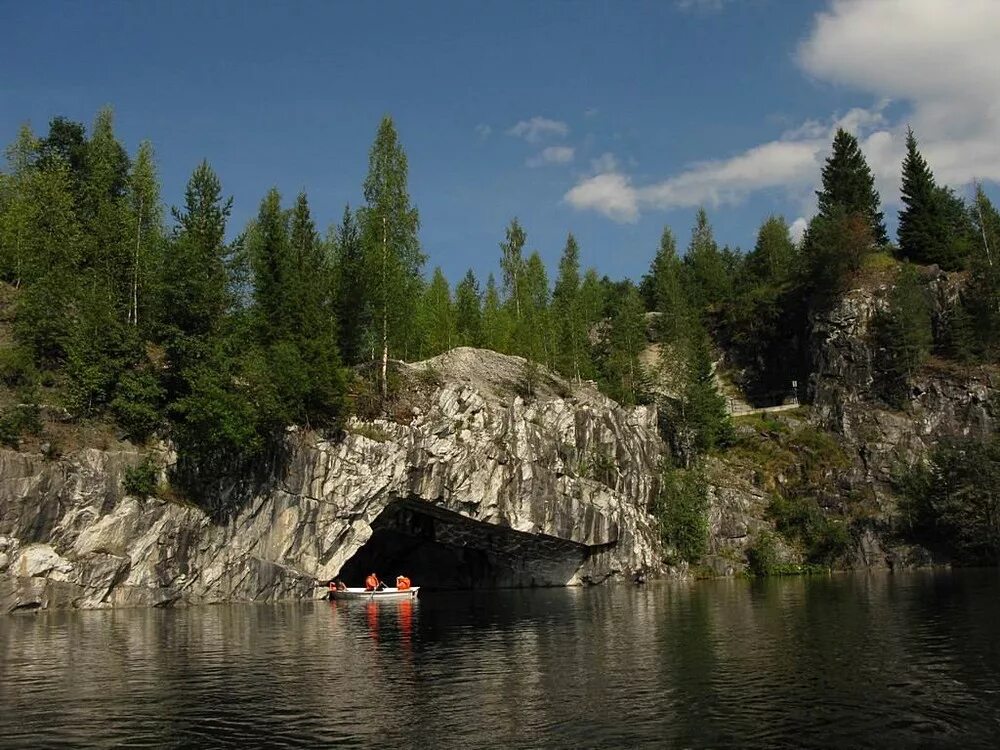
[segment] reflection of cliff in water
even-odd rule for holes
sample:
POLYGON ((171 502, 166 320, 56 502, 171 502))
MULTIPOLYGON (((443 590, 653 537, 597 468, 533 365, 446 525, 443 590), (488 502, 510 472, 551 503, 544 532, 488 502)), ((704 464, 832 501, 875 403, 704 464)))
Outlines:
POLYGON ((339 577, 351 586, 360 585, 366 575, 374 571, 391 586, 398 574, 406 574, 420 587, 434 589, 464 589, 551 586, 563 586, 572 578, 591 552, 588 546, 544 535, 524 533, 505 527, 473 520, 424 502, 403 500, 392 503, 372 522, 372 537, 342 566, 339 577))

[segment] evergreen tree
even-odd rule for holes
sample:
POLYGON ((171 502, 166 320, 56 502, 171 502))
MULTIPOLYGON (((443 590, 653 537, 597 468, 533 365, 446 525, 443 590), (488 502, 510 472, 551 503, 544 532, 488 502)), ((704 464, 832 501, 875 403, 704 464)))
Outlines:
POLYGON ((595 269, 589 268, 584 275, 580 290, 580 305, 582 318, 587 329, 589 342, 595 327, 604 320, 606 303, 605 296, 605 290, 595 269))
POLYGON ((419 218, 417 210, 411 206, 408 191, 408 162, 391 118, 387 116, 382 119, 369 158, 369 171, 364 183, 365 206, 360 213, 363 246, 365 250, 368 283, 374 328, 374 336, 381 354, 381 390, 383 399, 388 397, 387 368, 390 348, 405 351, 418 298, 416 293, 424 260, 418 240, 419 218))
POLYGON ((694 326, 689 337, 686 362, 685 384, 682 396, 682 414, 683 424, 689 435, 690 445, 695 453, 700 455, 729 443, 732 438, 732 428, 727 411, 724 397, 719 393, 715 383, 710 338, 702 326, 694 326))
POLYGON ((969 212, 973 231, 970 245, 971 255, 970 265, 971 271, 966 290, 968 308, 975 320, 980 356, 990 361, 997 361, 1000 357, 1000 214, 986 195, 981 185, 977 185, 975 197, 969 212))
POLYGON ((732 279, 729 274, 726 262, 715 241, 706 213, 703 208, 697 212, 696 222, 684 261, 684 265, 688 282, 688 295, 699 312, 715 307, 731 298, 732 292, 732 279))
POLYGON ((603 377, 605 387, 610 395, 621 403, 628 405, 636 404, 642 399, 646 386, 646 379, 639 357, 646 344, 646 334, 645 312, 641 296, 634 285, 628 284, 625 288, 610 327, 608 338, 607 353, 604 360, 603 377))
POLYGON ((832 143, 832 152, 822 169, 822 190, 817 191, 819 215, 830 221, 840 214, 857 214, 865 218, 872 240, 879 245, 886 245, 888 240, 880 207, 880 199, 875 187, 873 177, 855 136, 839 128, 832 143))
POLYGON ((652 263, 649 275, 655 312, 659 313, 657 332, 661 342, 679 342, 686 334, 689 323, 690 309, 683 283, 683 267, 676 253, 676 244, 669 227, 664 227, 661 237, 658 251, 652 263))
POLYGON ((511 320, 506 307, 502 304, 497 286, 493 274, 489 274, 483 300, 482 327, 482 344, 485 348, 504 353, 510 353, 511 320))
POLYGON ((757 283, 780 283, 788 278, 794 270, 796 258, 796 249, 790 235, 789 228, 784 218, 779 216, 771 216, 760 226, 754 250, 747 256, 746 266, 749 276, 757 283))
POLYGON ((170 394, 184 391, 185 369, 205 361, 220 330, 229 302, 226 260, 228 253, 224 240, 226 222, 230 214, 232 201, 222 199, 220 181, 206 161, 201 163, 194 171, 186 187, 184 207, 172 210, 177 226, 163 265, 164 333, 170 369, 170 394))
POLYGON ((339 325, 339 348, 346 364, 358 364, 364 357, 365 328, 370 327, 367 280, 365 271, 364 256, 358 225, 349 206, 345 206, 343 217, 335 232, 334 240, 336 273, 334 277, 335 290, 334 294, 336 319, 339 325))
POLYGON ((519 291, 522 295, 521 316, 516 324, 514 345, 520 354, 528 359, 551 367, 553 358, 553 340, 549 305, 550 297, 548 277, 545 266, 537 252, 533 252, 526 263, 519 291))
POLYGON ((839 207, 834 207, 829 215, 819 214, 811 220, 803 241, 802 252, 805 275, 803 283, 813 298, 813 304, 821 306, 827 304, 843 291, 851 275, 860 268, 865 256, 872 251, 871 223, 859 214, 849 214, 839 207))
POLYGON ((425 304, 427 331, 427 342, 430 356, 434 356, 452 348, 455 335, 455 316, 448 282, 440 268, 436 267, 430 284, 427 289, 425 296, 425 304))
POLYGON ((889 299, 889 309, 876 322, 877 337, 880 345, 880 390, 887 403, 900 408, 905 404, 908 386, 913 375, 929 354, 933 340, 930 302, 927 288, 914 267, 907 262, 900 270, 889 299))
POLYGON ((590 377, 592 368, 589 353, 588 329, 581 303, 580 290, 579 247, 573 235, 569 233, 559 266, 559 274, 554 288, 552 306, 555 335, 555 366, 563 375, 574 378, 578 381, 585 377, 590 377))
MULTIPOLYGON (((912 131, 908 128, 906 141, 907 153, 902 165, 902 201, 904 208, 899 213, 899 224, 898 235, 900 251, 904 257, 914 262, 924 264, 937 263, 947 268, 956 268, 961 259, 952 257, 955 223, 954 196, 949 192, 937 186, 932 173, 925 160, 917 149, 917 143, 912 131)), ((960 208, 957 213, 965 213, 960 208)))
POLYGON ((269 345, 285 337, 291 328, 291 321, 287 314, 291 307, 285 295, 289 288, 288 279, 291 272, 287 215, 281 207, 281 196, 273 187, 261 202, 256 220, 247 234, 250 264, 253 274, 253 287, 258 337, 262 344, 269 345))
POLYGON ((473 270, 469 269, 460 283, 456 286, 455 297, 455 332, 458 345, 475 347, 483 345, 483 325, 479 285, 473 270))

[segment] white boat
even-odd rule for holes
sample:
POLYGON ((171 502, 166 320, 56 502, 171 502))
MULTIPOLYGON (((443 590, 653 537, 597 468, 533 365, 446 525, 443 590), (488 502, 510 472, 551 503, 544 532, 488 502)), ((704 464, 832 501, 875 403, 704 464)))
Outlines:
POLYGON ((334 590, 330 592, 333 599, 341 600, 348 599, 381 600, 389 600, 412 599, 417 597, 420 587, 417 586, 402 590, 395 588, 385 588, 373 591, 362 588, 350 588, 339 590, 334 590))

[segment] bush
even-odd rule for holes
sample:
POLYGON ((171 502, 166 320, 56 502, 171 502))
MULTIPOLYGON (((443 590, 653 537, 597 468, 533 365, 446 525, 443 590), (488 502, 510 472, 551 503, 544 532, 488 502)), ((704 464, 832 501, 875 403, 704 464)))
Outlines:
POLYGON ((19 404, 3 410, 0 414, 0 443, 8 447, 16 449, 19 445, 22 437, 29 434, 39 434, 42 429, 38 406, 34 404, 19 404))
POLYGON ((33 386, 39 377, 30 352, 22 346, 14 345, 0 348, 0 382, 9 387, 33 386))
POLYGON ((851 538, 846 522, 829 518, 820 507, 815 498, 807 497, 784 497, 778 495, 773 498, 768 510, 768 516, 774 520, 777 530, 786 538, 799 543, 807 563, 831 567, 845 556, 850 546, 851 538))
POLYGON ((123 480, 123 487, 127 494, 139 497, 146 497, 156 494, 158 481, 159 469, 151 457, 147 456, 140 463, 135 466, 126 467, 123 480))
POLYGON ((162 424, 161 407, 163 392, 156 378, 150 372, 133 372, 125 373, 118 384, 116 394, 111 403, 111 408, 118 423, 130 438, 143 443, 162 424))

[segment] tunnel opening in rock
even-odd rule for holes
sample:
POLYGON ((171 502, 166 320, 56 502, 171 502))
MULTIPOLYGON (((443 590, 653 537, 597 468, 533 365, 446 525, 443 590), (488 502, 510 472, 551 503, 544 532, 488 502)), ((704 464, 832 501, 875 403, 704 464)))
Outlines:
POLYGON ((339 576, 348 586, 360 586, 367 574, 374 572, 391 587, 398 574, 406 575, 417 585, 432 590, 511 588, 566 585, 591 553, 588 546, 550 536, 523 532, 499 525, 477 521, 421 500, 408 499, 391 502, 372 524, 372 535, 342 567, 339 576))

